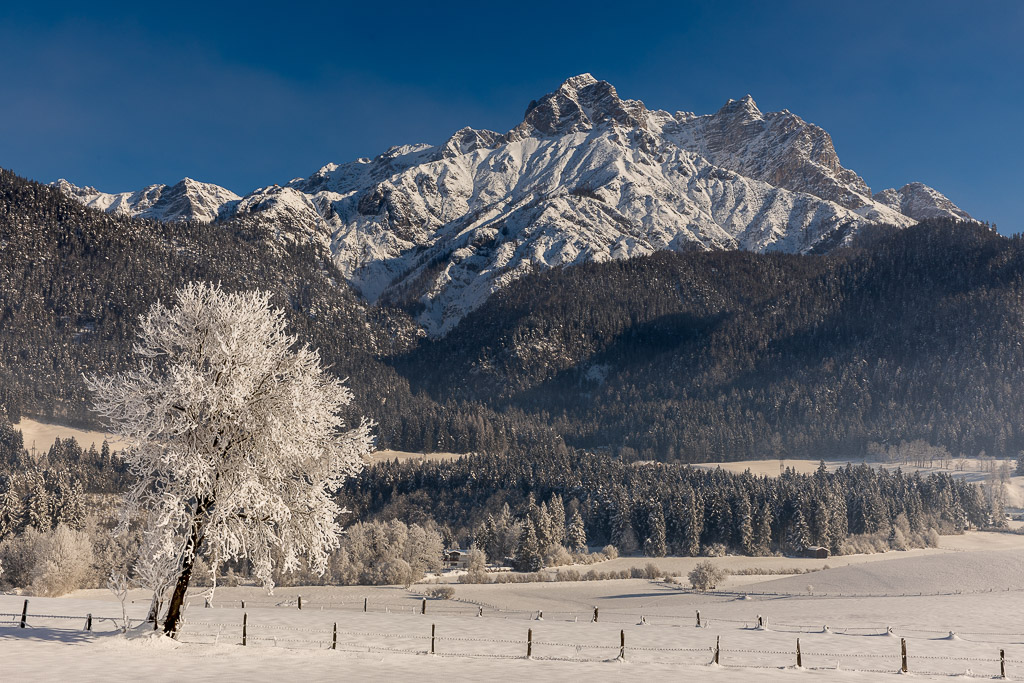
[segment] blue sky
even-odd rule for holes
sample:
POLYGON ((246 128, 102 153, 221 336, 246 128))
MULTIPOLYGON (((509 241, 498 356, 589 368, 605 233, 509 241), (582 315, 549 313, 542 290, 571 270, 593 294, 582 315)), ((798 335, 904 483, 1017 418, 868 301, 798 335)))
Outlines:
POLYGON ((861 174, 875 191, 917 180, 936 187, 978 218, 996 222, 1003 233, 1024 231, 1024 2, 1010 0, 901 2, 705 2, 582 4, 526 3, 488 7, 481 3, 129 3, 0 3, 0 165, 43 182, 63 177, 110 192, 191 177, 244 193, 256 187, 308 175, 325 163, 375 155, 394 144, 441 141, 463 125, 504 131, 518 123, 527 104, 575 73, 589 72, 614 84, 623 97, 641 99, 651 108, 712 113, 729 98, 751 93, 762 110, 788 109, 830 131, 843 164, 861 174))

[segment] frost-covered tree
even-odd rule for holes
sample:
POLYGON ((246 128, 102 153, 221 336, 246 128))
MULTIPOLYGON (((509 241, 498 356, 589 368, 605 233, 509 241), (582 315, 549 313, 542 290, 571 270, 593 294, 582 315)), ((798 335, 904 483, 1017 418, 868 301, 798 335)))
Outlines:
POLYGON ((647 519, 648 534, 644 541, 643 548, 645 555, 651 557, 663 557, 666 553, 666 528, 664 516, 660 505, 655 504, 651 508, 647 519))
POLYGON ((304 555, 315 572, 325 571, 329 552, 338 546, 340 509, 330 494, 362 466, 362 455, 372 448, 371 425, 367 420, 347 432, 338 411, 353 399, 345 384, 322 371, 318 352, 296 344, 297 339, 286 333, 284 311, 270 307, 268 292, 228 294, 215 285, 192 283, 178 291, 173 307, 157 303, 140 318, 137 368, 113 377, 88 379, 96 410, 107 419, 111 429, 132 444, 120 455, 138 480, 126 495, 121 530, 134 518, 143 518, 150 564, 169 557, 177 570, 163 631, 176 635, 185 595, 197 560, 204 554, 214 568, 224 561, 246 557, 265 587, 272 590, 276 557, 288 572, 298 568, 304 555))
POLYGON ((577 509, 574 513, 567 532, 566 542, 571 551, 576 552, 587 552, 587 540, 583 518, 577 509))
POLYGON ((550 543, 553 545, 560 546, 565 542, 566 526, 566 514, 564 504, 561 496, 554 494, 551 498, 548 504, 548 511, 551 522, 551 532, 550 543))
POLYGON ((726 576, 725 571, 709 561, 701 561, 687 575, 693 589, 700 591, 705 591, 714 589, 726 576))
POLYGON ((537 534, 532 521, 527 519, 524 525, 519 545, 516 551, 516 569, 520 571, 535 572, 540 570, 543 564, 543 560, 537 534))
POLYGON ((624 555, 631 554, 640 548, 632 522, 632 515, 633 507, 627 498, 622 497, 617 502, 611 521, 612 525, 611 542, 624 555))
POLYGON ((9 534, 17 532, 23 524, 24 512, 24 505, 15 489, 14 475, 9 475, 6 480, 4 490, 0 495, 0 541, 9 534))
POLYGON ((745 555, 756 555, 752 508, 749 499, 746 495, 739 495, 736 502, 733 518, 736 529, 735 534, 735 543, 745 555))
POLYGON ((797 552, 801 552, 807 548, 810 544, 810 530, 805 518, 801 509, 797 508, 789 528, 787 536, 787 545, 791 551, 797 552))
POLYGON ((28 503, 26 513, 27 520, 29 525, 39 530, 44 531, 50 530, 53 526, 53 520, 51 498, 50 492, 47 488, 43 474, 38 471, 29 472, 28 496, 28 503))

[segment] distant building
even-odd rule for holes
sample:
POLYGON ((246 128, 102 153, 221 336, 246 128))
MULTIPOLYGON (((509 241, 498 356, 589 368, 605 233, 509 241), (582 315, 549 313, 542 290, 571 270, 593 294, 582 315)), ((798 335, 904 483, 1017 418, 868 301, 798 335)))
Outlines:
POLYGON ((468 569, 468 563, 469 559, 467 550, 461 549, 451 549, 443 551, 442 564, 444 569, 468 569))
POLYGON ((820 559, 825 559, 829 557, 830 553, 828 548, 820 546, 807 546, 804 550, 804 557, 820 559))

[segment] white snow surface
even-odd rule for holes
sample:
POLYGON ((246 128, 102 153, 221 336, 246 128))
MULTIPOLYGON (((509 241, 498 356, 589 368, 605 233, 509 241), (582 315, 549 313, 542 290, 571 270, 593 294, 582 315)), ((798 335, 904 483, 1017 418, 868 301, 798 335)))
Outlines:
MULTIPOLYGON (((271 680, 299 675, 305 680, 394 678, 399 680, 502 679, 563 680, 641 678, 652 680, 889 680, 900 668, 900 638, 906 639, 910 673, 920 680, 942 680, 952 676, 997 677, 1000 649, 1005 649, 1008 676, 1024 677, 1024 546, 1021 536, 970 534, 944 538, 941 550, 889 554, 865 563, 862 556, 829 559, 834 568, 778 580, 770 576, 707 594, 692 593, 661 581, 632 580, 494 585, 457 585, 454 601, 428 600, 426 615, 420 613, 422 587, 280 587, 272 597, 254 588, 219 588, 208 610, 198 589, 192 598, 181 643, 154 636, 141 626, 124 638, 106 618, 120 615, 120 606, 106 591, 80 591, 65 599, 30 598, 29 615, 64 615, 68 620, 29 616, 29 629, 0 625, 5 679, 99 681, 117 677, 153 680, 271 680), (242 599, 247 601, 247 647, 241 647, 242 599), (713 646, 721 638, 720 666, 710 665, 713 646), (533 660, 525 659, 527 630, 532 628, 533 660), (94 632, 82 631, 84 614, 94 614, 94 632), (796 638, 800 639, 803 669, 795 669, 796 638), (618 661, 620 632, 626 637, 625 661, 618 661), (338 650, 329 650, 334 623, 338 629, 338 650), (432 626, 437 637, 434 656, 428 654, 432 626), (590 622, 595 606, 601 614, 598 623, 590 622), (303 595, 303 610, 297 610, 297 595, 303 595), (694 627, 699 609, 703 628, 694 627)), ((24 597, 4 594, 0 599, 2 619, 18 621, 24 597)), ((128 606, 130 616, 141 619, 149 603, 146 594, 135 591, 128 606)), ((734 558, 754 566, 767 558, 734 558)))
POLYGON ((84 203, 107 211, 167 219, 223 220, 236 215, 262 215, 282 240, 307 239, 328 248, 341 271, 370 301, 419 302, 419 321, 434 337, 443 335, 496 291, 533 270, 582 262, 626 258, 664 249, 702 248, 801 253, 846 241, 861 227, 878 222, 906 226, 932 216, 970 217, 938 192, 918 183, 873 195, 863 179, 839 163, 829 133, 789 112, 762 113, 749 95, 705 116, 648 110, 641 101, 621 99, 611 84, 582 73, 530 105, 522 123, 506 133, 462 128, 441 144, 395 146, 375 158, 324 166, 310 177, 255 191, 241 199, 221 187, 185 180, 172 187, 156 185, 134 193, 108 194, 58 181, 58 186, 84 203))

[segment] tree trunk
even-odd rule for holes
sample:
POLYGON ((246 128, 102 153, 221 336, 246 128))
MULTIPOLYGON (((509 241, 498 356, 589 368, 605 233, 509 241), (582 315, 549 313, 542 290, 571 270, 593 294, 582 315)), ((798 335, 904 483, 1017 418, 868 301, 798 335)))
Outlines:
POLYGON ((158 620, 162 605, 162 596, 158 591, 154 591, 148 615, 146 621, 148 623, 154 623, 158 620))
POLYGON ((179 624, 187 590, 191 579, 191 574, 201 546, 205 529, 205 519, 206 513, 213 503, 213 498, 207 498, 198 502, 193 518, 189 541, 185 549, 182 565, 174 590, 169 603, 167 615, 164 624, 164 632, 173 638, 177 638, 179 624))

